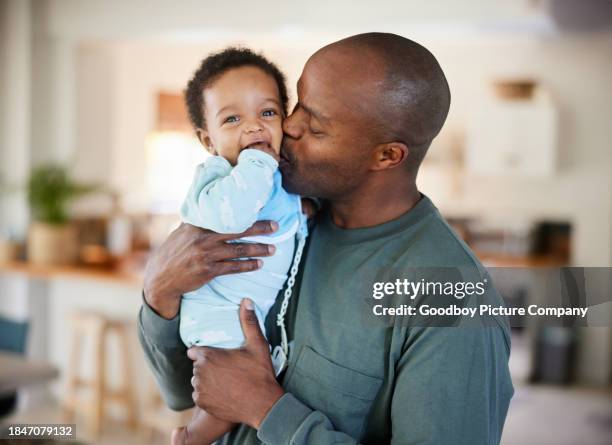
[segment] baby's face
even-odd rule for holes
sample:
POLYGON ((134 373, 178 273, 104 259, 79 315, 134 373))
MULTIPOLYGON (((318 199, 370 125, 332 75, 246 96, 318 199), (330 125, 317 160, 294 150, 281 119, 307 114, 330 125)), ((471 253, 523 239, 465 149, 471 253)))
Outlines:
POLYGON ((247 66, 233 69, 223 74, 208 87, 204 91, 206 129, 202 131, 200 139, 213 153, 226 158, 232 165, 236 164, 240 152, 249 146, 266 144, 279 154, 282 137, 282 117, 283 111, 278 88, 275 79, 257 67, 247 66))

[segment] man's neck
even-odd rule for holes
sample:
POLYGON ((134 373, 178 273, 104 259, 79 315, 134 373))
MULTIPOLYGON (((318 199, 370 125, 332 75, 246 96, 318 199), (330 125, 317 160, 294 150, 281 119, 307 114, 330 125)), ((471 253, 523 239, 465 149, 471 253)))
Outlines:
POLYGON ((381 187, 371 188, 366 192, 357 192, 337 200, 330 200, 330 209, 333 222, 339 227, 346 229, 373 227, 396 219, 414 207, 420 199, 421 195, 414 182, 403 187, 381 187))

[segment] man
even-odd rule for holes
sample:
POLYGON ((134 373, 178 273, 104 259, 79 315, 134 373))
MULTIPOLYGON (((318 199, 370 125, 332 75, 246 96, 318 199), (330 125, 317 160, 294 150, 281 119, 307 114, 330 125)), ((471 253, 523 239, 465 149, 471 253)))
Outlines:
MULTIPOLYGON (((500 318, 480 327, 430 327, 425 323, 381 322, 365 315, 371 308, 372 280, 383 275, 392 280, 410 272, 412 281, 435 280, 443 270, 461 271, 457 280, 487 282, 486 270, 450 229, 428 198, 420 194, 416 186, 417 171, 427 149, 445 121, 451 97, 444 74, 432 54, 416 43, 394 34, 371 33, 354 36, 322 48, 308 60, 298 84, 298 104, 285 122, 281 167, 287 191, 322 198, 325 204, 313 229, 301 273, 285 318, 291 346, 287 371, 276 381, 267 344, 246 299, 239 310, 247 344, 239 350, 190 349, 187 353, 178 336, 178 311, 180 295, 221 274, 242 272, 258 267, 257 260, 231 261, 236 258, 270 255, 265 245, 225 243, 240 236, 218 235, 183 225, 173 233, 149 263, 145 283, 145 301, 139 317, 139 336, 167 403, 177 410, 196 404, 217 417, 242 424, 226 436, 221 443, 314 444, 364 443, 431 444, 498 444, 513 389, 507 367, 510 345, 508 323, 500 318)), ((270 345, 278 345, 277 304, 265 322, 270 345)), ((503 303, 490 285, 477 302, 495 305, 503 303)), ((266 233, 275 225, 259 221, 247 234, 266 233)), ((418 303, 436 303, 430 298, 418 299, 418 303)))

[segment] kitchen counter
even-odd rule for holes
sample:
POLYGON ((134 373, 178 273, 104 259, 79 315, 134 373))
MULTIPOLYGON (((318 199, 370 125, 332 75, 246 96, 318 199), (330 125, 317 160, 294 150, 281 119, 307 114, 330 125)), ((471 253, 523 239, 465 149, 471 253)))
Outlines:
POLYGON ((33 264, 25 261, 12 261, 0 263, 0 274, 19 274, 24 275, 29 278, 46 280, 56 278, 71 278, 109 282, 139 288, 142 286, 142 271, 133 271, 101 268, 73 265, 68 266, 42 265, 33 264))

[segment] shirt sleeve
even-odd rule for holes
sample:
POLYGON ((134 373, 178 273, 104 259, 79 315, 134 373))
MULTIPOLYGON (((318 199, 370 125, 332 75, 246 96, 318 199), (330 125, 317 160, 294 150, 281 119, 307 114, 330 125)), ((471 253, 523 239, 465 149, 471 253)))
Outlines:
POLYGON ((171 409, 179 411, 195 406, 192 397, 192 387, 190 381, 193 374, 193 367, 192 362, 186 354, 186 348, 180 339, 179 332, 179 315, 169 321, 156 314, 143 298, 143 303, 138 316, 138 337, 148 363, 154 375, 164 401, 171 409))
POLYGON ((181 209, 181 215, 184 221, 190 224, 220 233, 241 233, 250 227, 257 219, 259 212, 270 198, 274 184, 274 173, 278 167, 277 161, 270 155, 260 150, 254 149, 245 149, 239 155, 237 165, 233 168, 223 159, 216 157, 209 162, 199 166, 190 189, 181 209), (225 162, 225 167, 219 164, 225 162))
POLYGON ((412 444, 427 445, 452 443, 458 445, 479 444, 488 445, 499 444, 505 418, 513 390, 508 368, 509 349, 503 327, 422 327, 410 329, 402 355, 396 367, 397 377, 391 405, 392 444, 412 444))
MULTIPOLYGON (((499 444, 505 418, 513 390, 507 366, 509 350, 502 327, 460 328, 429 327, 412 329, 407 338, 404 350, 396 366, 394 390, 391 399, 391 444, 402 445, 418 444, 423 445, 446 444, 463 445, 484 444, 488 445, 499 444)), ((356 439, 334 429, 333 424, 325 414, 311 409, 291 394, 287 392, 272 408, 263 421, 257 434, 260 440, 268 444, 357 444, 356 439)))
POLYGON ((327 416, 320 411, 313 410, 300 401, 290 393, 286 393, 279 399, 265 417, 257 433, 258 440, 270 445, 288 444, 293 445, 319 444, 323 445, 328 444, 340 445, 345 444, 358 444, 356 440, 345 433, 335 430, 333 425, 327 416))

